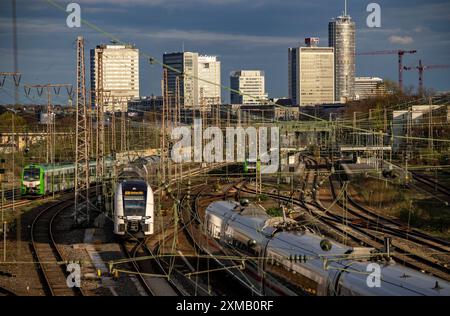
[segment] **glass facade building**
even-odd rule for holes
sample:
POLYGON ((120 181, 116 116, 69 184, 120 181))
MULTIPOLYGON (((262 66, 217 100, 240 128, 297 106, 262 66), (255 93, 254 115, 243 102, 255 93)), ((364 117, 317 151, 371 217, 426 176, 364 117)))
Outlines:
POLYGON ((346 15, 333 19, 329 24, 329 46, 334 47, 335 57, 335 92, 336 102, 344 102, 355 99, 355 49, 356 41, 355 39, 356 27, 350 16, 346 15))

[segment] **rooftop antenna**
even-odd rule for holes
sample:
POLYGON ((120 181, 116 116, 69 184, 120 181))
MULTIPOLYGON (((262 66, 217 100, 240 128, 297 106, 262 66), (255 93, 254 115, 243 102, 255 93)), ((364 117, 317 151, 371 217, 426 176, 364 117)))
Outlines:
POLYGON ((347 0, 345 0, 344 15, 345 16, 347 16, 347 0))
POLYGON ((185 44, 183 40, 182 45, 182 51, 184 54, 185 50, 185 44))

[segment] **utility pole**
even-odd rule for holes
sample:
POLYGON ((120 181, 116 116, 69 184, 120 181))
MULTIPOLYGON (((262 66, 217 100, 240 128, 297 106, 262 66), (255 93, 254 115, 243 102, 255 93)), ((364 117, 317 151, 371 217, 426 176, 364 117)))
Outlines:
POLYGON ((353 140, 353 145, 356 145, 357 144, 356 139, 357 135, 356 132, 357 134, 356 127, 357 127, 356 124, 356 112, 353 112, 353 138, 352 136, 353 140))
POLYGON ((17 72, 0 72, 0 87, 1 89, 4 85, 7 77, 12 77, 16 88, 19 87, 21 79, 21 73, 17 72))
MULTIPOLYGON (((114 110, 111 114, 111 152, 114 153, 117 151, 116 146, 116 113, 114 110)), ((114 99, 113 104, 113 108, 115 108, 117 101, 118 100, 114 99)))
POLYGON ((411 154, 412 142, 411 138, 412 134, 412 112, 411 108, 408 109, 407 126, 407 138, 406 153, 405 157, 406 163, 405 162, 406 175, 406 179, 407 183, 409 179, 408 171, 408 167, 409 159, 411 159, 410 154, 411 154))
POLYGON ((95 149, 96 144, 96 140, 94 136, 93 127, 93 116, 94 118, 93 104, 95 104, 95 101, 93 101, 95 98, 95 91, 93 91, 89 90, 89 98, 88 103, 89 105, 87 109, 88 121, 88 134, 89 144, 90 146, 88 150, 89 150, 89 157, 91 158, 95 157, 96 150, 95 149))
POLYGON ((430 150, 433 150, 434 146, 433 137, 434 139, 433 122, 433 108, 430 101, 429 114, 429 129, 428 134, 429 142, 428 146, 430 150))
POLYGON ((168 72, 166 68, 164 68, 163 73, 163 78, 161 84, 162 84, 163 106, 162 116, 161 143, 161 156, 160 160, 161 164, 162 178, 163 183, 167 182, 166 181, 166 149, 166 120, 168 101, 168 72))
MULTIPOLYGON (((20 84, 21 78, 21 72, 0 72, 0 90, 4 85, 7 78, 12 77, 13 79, 15 90, 15 100, 12 119, 12 139, 13 147, 13 172, 13 189, 12 193, 13 209, 13 213, 15 213, 14 201, 15 201, 14 191, 15 187, 14 182, 15 179, 14 174, 15 165, 14 156, 15 148, 16 144, 15 139, 15 128, 14 124, 15 118, 15 106, 17 102, 18 94, 17 90, 20 84)), ((3 208, 4 196, 4 191, 3 176, 6 170, 2 167, 0 170, 0 175, 1 197, 1 220, 0 225, 4 225, 3 231, 4 237, 4 261, 6 261, 6 222, 4 222, 4 212, 3 208)), ((18 222, 17 233, 20 237, 20 232, 21 224, 20 226, 20 219, 18 222)), ((0 158, 0 164, 2 165, 6 162, 4 158, 0 158)), ((17 68, 17 64, 15 64, 15 68, 17 68)), ((15 13, 15 6, 14 8, 14 15, 15 13)), ((15 28, 13 32, 16 32, 15 28)))
MULTIPOLYGON (((124 152, 128 150, 127 137, 127 130, 126 126, 127 118, 127 110, 125 107, 125 105, 129 99, 133 98, 131 96, 129 97, 122 97, 116 98, 116 102, 118 102, 121 106, 120 110, 121 114, 121 151, 124 152)), ((113 111, 113 117, 115 117, 115 108, 113 111)))
POLYGON ((55 143, 56 145, 55 131, 56 115, 55 115, 52 103, 52 93, 59 96, 61 88, 65 88, 68 95, 69 99, 72 99, 72 92, 73 88, 71 84, 53 84, 33 85, 25 84, 24 87, 25 93, 28 97, 30 95, 31 89, 36 89, 38 96, 42 96, 44 90, 46 91, 47 97, 46 121, 47 131, 47 147, 46 162, 53 164, 55 156, 55 143))
MULTIPOLYGON (((1 200, 0 204, 1 212, 1 220, 0 225, 4 225, 3 230, 4 241, 3 254, 3 261, 6 262, 6 225, 2 224, 5 223, 4 218, 4 211, 3 207, 4 199, 4 195, 3 176, 4 172, 5 174, 5 169, 1 168, 0 171, 0 176, 1 196, 1 200)), ((0 164, 2 164, 2 166, 5 162, 5 160, 1 158, 0 160, 0 164)))
POLYGON ((104 83, 103 72, 103 52, 99 50, 97 57, 97 69, 96 92, 96 120, 97 124, 96 129, 96 182, 97 186, 96 189, 99 206, 100 211, 103 206, 103 199, 105 195, 105 191, 104 180, 105 173, 104 166, 105 168, 104 159, 105 147, 104 139, 105 141, 104 124, 104 91, 103 87, 104 83), (101 193, 99 186, 101 182, 101 193))
POLYGON ((86 94, 85 65, 84 42, 84 38, 80 36, 77 39, 77 79, 76 112, 76 143, 75 176, 75 196, 74 200, 75 210, 75 224, 80 219, 80 215, 84 213, 86 222, 89 222, 90 209, 89 192, 90 183, 89 182, 89 147, 89 131, 86 94))
POLYGON ((216 122, 216 126, 221 127, 221 106, 218 101, 217 105, 216 122))
POLYGON ((7 238, 6 240, 7 234, 7 223, 5 220, 3 223, 3 238, 4 236, 3 241, 4 241, 3 254, 3 261, 6 262, 6 254, 7 244, 6 242, 7 238))

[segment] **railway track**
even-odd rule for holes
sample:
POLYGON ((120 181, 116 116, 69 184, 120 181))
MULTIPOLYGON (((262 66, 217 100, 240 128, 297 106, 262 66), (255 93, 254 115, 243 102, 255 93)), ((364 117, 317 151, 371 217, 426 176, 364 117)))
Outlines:
MULTIPOLYGON (((171 228, 175 225, 172 219, 170 222, 153 235, 141 240, 135 238, 120 243, 123 252, 127 258, 126 262, 132 266, 133 271, 142 287, 148 296, 166 296, 181 295, 185 296, 189 294, 178 284, 179 282, 174 282, 175 277, 186 277, 183 272, 173 266, 171 262, 167 262, 164 256, 159 256, 162 246, 168 242, 177 233, 183 231, 185 227, 179 227, 177 232, 171 228), (160 237, 164 231, 163 238, 160 237)), ((155 192, 166 189, 187 177, 201 174, 216 169, 224 168, 227 164, 226 163, 208 168, 201 168, 189 171, 185 171, 182 176, 169 182, 166 186, 158 188, 155 192)), ((169 189, 169 196, 171 194, 169 189)))
POLYGON ((53 200, 60 197, 62 193, 56 193, 54 197, 50 195, 50 196, 29 197, 23 197, 23 196, 19 199, 14 200, 14 204, 12 203, 3 204, 3 209, 5 210, 10 209, 14 206, 16 208, 24 207, 25 206, 30 205, 37 201, 42 202, 53 200), (28 198, 33 198, 31 199, 26 199, 28 198))
MULTIPOLYGON (((379 214, 363 206, 356 202, 347 194, 347 199, 353 207, 346 207, 346 210, 351 214, 364 220, 365 223, 374 230, 378 230, 389 234, 418 244, 427 247, 446 253, 450 253, 450 243, 444 240, 429 235, 419 231, 419 230, 408 227, 404 224, 398 221, 379 214)), ((329 179, 332 194, 335 200, 338 194, 332 178, 329 179)), ((341 202, 337 202, 342 209, 343 206, 341 202)))
POLYGON ((141 268, 139 264, 135 259, 138 257, 137 253, 142 244, 146 241, 144 240, 142 241, 137 241, 134 247, 130 249, 125 243, 122 244, 122 248, 128 259, 130 259, 130 262, 132 266, 136 276, 137 277, 139 282, 148 296, 156 296, 155 292, 152 288, 147 282, 142 273, 141 268))
POLYGON ((443 199, 448 203, 450 203, 450 189, 447 187, 439 183, 425 175, 419 174, 413 171, 412 175, 413 179, 420 183, 429 189, 425 190, 430 193, 434 194, 438 191, 442 195, 443 199))
POLYGON ((4 190, 4 198, 7 200, 11 200, 14 192, 14 198, 20 197, 21 194, 20 185, 18 184, 19 187, 14 189, 14 190, 12 189, 4 190))
POLYGON ((34 254, 38 262, 41 275, 47 291, 52 296, 84 296, 83 290, 77 287, 69 288, 66 283, 67 273, 65 267, 64 259, 57 245, 53 231, 55 218, 61 214, 65 210, 73 203, 73 198, 69 197, 43 209, 35 218, 31 226, 31 243, 34 254))
MULTIPOLYGON (((388 217, 374 211, 362 205, 354 200, 350 194, 346 191, 346 200, 350 203, 351 207, 346 206, 346 210, 355 217, 363 219, 364 223, 375 230, 380 230, 384 232, 388 232, 398 237, 412 241, 424 246, 432 248, 439 251, 448 252, 450 251, 450 242, 427 234, 417 229, 409 227, 400 221, 400 220, 388 217)), ((329 176, 329 181, 332 195, 335 200, 338 195, 338 193, 333 180, 334 180, 333 176, 329 176)), ((343 182, 340 176, 338 182, 342 188, 343 182)), ((341 208, 343 207, 342 203, 338 203, 341 208)), ((313 181, 317 183, 317 178, 313 181)), ((314 163, 316 161, 310 160, 314 163)))
MULTIPOLYGON (((433 246, 436 250, 448 252, 448 247, 444 244, 439 243, 434 240, 427 240, 428 235, 419 234, 415 236, 413 231, 412 236, 406 235, 402 229, 391 226, 387 227, 386 224, 375 221, 368 216, 347 207, 344 209, 357 218, 365 215, 363 220, 368 221, 372 225, 368 226, 365 222, 356 224, 351 222, 346 217, 334 214, 321 205, 317 197, 317 190, 313 190, 318 188, 318 165, 314 160, 309 158, 310 170, 305 177, 307 181, 311 178, 311 173, 314 169, 314 176, 311 184, 313 194, 311 202, 270 193, 264 193, 270 197, 288 203, 292 203, 297 206, 309 210, 316 219, 323 224, 332 228, 336 231, 345 236, 351 237, 354 241, 368 245, 378 249, 382 249, 384 244, 384 238, 380 237, 379 233, 387 234, 401 238, 405 241, 412 242, 411 239, 420 244, 428 247, 433 246)), ((450 280, 450 272, 448 266, 430 258, 414 253, 414 254, 397 246, 393 257, 406 264, 414 268, 425 271, 430 271, 434 274, 446 280, 450 280)), ((255 194, 254 190, 247 188, 242 188, 243 192, 255 194)), ((342 203, 337 203, 337 206, 344 210, 342 203)), ((333 193, 334 200, 336 200, 336 192, 333 193)), ((304 189, 309 185, 306 182, 304 189)))
POLYGON ((10 209, 14 206, 16 208, 26 206, 32 203, 34 201, 24 200, 17 200, 19 201, 15 201, 13 205, 13 203, 4 204, 3 207, 4 210, 9 209, 10 209))
POLYGON ((2 287, 0 287, 0 297, 3 296, 18 296, 17 294, 10 290, 2 287))
MULTIPOLYGON (((342 235, 349 237, 356 242, 371 246, 377 249, 382 249, 384 245, 384 239, 379 236, 375 233, 366 230, 367 228, 360 225, 353 224, 342 217, 328 212, 325 213, 326 209, 319 204, 307 202, 304 203, 296 199, 291 198, 270 193, 266 193, 269 197, 288 203, 292 203, 297 206, 304 208, 310 211, 312 215, 316 220, 340 233, 342 235)), ((402 262, 413 268, 424 271, 429 271, 438 276, 446 280, 450 281, 450 273, 449 268, 430 260, 396 247, 396 251, 391 256, 401 262, 402 262)), ((254 194, 255 192, 250 189, 246 188, 241 190, 247 193, 254 194)))
MULTIPOLYGON (((349 199, 349 201, 355 208, 350 205, 343 205, 341 200, 337 199, 338 194, 334 186, 332 177, 328 177, 332 195, 338 206, 344 211, 356 217, 362 219, 364 223, 357 225, 348 221, 345 217, 334 214, 328 214, 337 222, 345 222, 347 226, 361 234, 364 234, 379 244, 378 248, 383 246, 384 240, 376 234, 381 233, 385 236, 397 237, 402 241, 410 244, 413 243, 428 249, 436 250, 440 255, 448 255, 450 252, 448 242, 421 232, 416 229, 412 229, 399 222, 376 213, 349 199)), ((419 252, 413 252, 407 248, 396 246, 397 258, 415 268, 427 271, 431 269, 433 273, 447 280, 450 280, 450 271, 447 260, 444 264, 441 260, 434 259, 431 255, 425 255, 419 252)), ((316 195, 314 195, 315 203, 322 211, 326 210, 320 203, 316 195)), ((319 169, 317 162, 311 158, 311 160, 315 165, 315 170, 319 169)), ((313 186, 317 185, 317 171, 316 173, 313 186)))
POLYGON ((233 254, 227 251, 218 245, 212 240, 208 238, 204 238, 201 228, 203 224, 200 204, 207 203, 217 200, 229 199, 231 189, 236 189, 234 196, 235 199, 240 199, 241 190, 238 184, 247 182, 246 180, 240 179, 227 186, 222 194, 216 195, 205 194, 206 190, 211 188, 206 185, 202 187, 195 195, 190 212, 185 212, 185 217, 182 218, 183 225, 185 226, 184 232, 187 238, 195 248, 198 254, 202 254, 211 259, 212 263, 209 263, 208 267, 223 270, 239 282, 239 290, 246 294, 257 295, 262 295, 253 286, 246 281, 246 277, 238 270, 229 268, 237 265, 230 259, 222 260, 217 258, 217 252, 210 249, 210 246, 225 256, 233 256, 233 254), (204 239, 200 240, 202 235, 204 239))

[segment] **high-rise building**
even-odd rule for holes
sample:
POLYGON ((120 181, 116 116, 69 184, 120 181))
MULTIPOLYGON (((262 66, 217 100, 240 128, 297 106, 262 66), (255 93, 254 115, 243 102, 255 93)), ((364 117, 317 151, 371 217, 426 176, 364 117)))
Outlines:
POLYGON ((305 38, 306 47, 290 48, 288 52, 289 60, 289 79, 289 96, 294 105, 304 106, 322 104, 330 104, 335 102, 334 62, 334 49, 331 47, 318 47, 319 38, 305 38))
POLYGON ((98 72, 99 68, 99 54, 102 53, 102 72, 103 82, 102 86, 104 93, 104 108, 106 112, 113 112, 127 111, 127 101, 135 98, 139 98, 139 50, 131 45, 123 45, 109 44, 107 45, 100 45, 91 50, 91 60, 90 64, 92 100, 92 104, 96 104, 97 94, 97 90, 100 86, 98 80, 99 76, 98 72))
POLYGON ((177 71, 168 68, 168 90, 169 98, 174 98, 176 91, 176 78, 179 78, 179 86, 181 106, 185 108, 194 108, 199 106, 199 89, 197 77, 198 77, 198 53, 188 52, 180 52, 176 53, 163 54, 163 63, 177 70, 177 71))
POLYGON ((199 80, 198 84, 199 90, 199 99, 201 104, 208 106, 221 104, 221 64, 216 56, 198 56, 198 74, 199 80))
POLYGON ((335 93, 336 101, 345 102, 354 99, 355 94, 354 90, 355 78, 355 45, 356 41, 355 38, 356 28, 355 23, 349 15, 347 15, 347 9, 346 7, 343 15, 333 19, 329 24, 329 46, 334 47, 335 59, 335 93))
POLYGON ((299 66, 298 65, 298 54, 299 48, 289 48, 288 51, 288 95, 293 105, 299 105, 298 90, 298 74, 299 76, 298 70, 299 66))
POLYGON ((355 77, 355 99, 360 100, 384 95, 386 93, 386 89, 384 84, 383 79, 376 77, 355 77))
POLYGON ((231 104, 254 105, 259 105, 267 103, 268 95, 265 91, 265 75, 263 71, 255 70, 240 70, 238 71, 233 71, 230 76, 230 86, 232 90, 240 91, 241 94, 231 91, 231 104))
POLYGON ((169 97, 174 97, 176 92, 176 78, 179 77, 180 104, 184 108, 189 108, 194 109, 201 106, 208 107, 212 105, 221 103, 221 64, 216 56, 203 56, 193 52, 180 52, 176 53, 163 54, 163 63, 177 70, 168 69, 168 91, 169 97))

